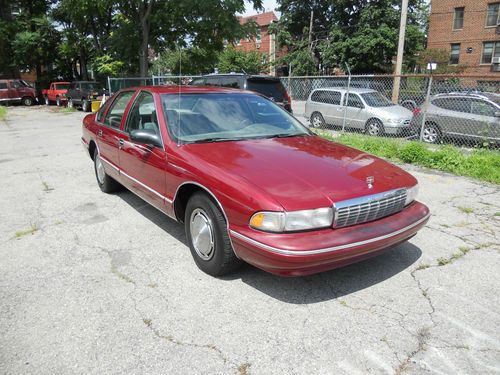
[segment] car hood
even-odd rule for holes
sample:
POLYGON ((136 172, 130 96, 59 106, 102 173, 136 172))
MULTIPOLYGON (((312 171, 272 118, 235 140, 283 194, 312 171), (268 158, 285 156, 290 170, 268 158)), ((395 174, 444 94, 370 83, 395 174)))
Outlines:
POLYGON ((373 112, 380 116, 384 118, 399 118, 410 119, 413 115, 413 113, 409 110, 399 105, 393 105, 395 106, 385 107, 372 107, 373 112))
POLYGON ((263 191, 272 199, 279 203, 286 211, 331 206, 334 202, 356 197, 373 194, 416 184, 415 178, 401 169, 381 159, 346 146, 331 142, 316 136, 298 136, 296 137, 194 144, 185 145, 186 151, 199 161, 199 168, 205 163, 209 163, 211 168, 219 169, 225 173, 229 173, 263 191), (374 178, 373 187, 369 189, 367 177, 374 178))

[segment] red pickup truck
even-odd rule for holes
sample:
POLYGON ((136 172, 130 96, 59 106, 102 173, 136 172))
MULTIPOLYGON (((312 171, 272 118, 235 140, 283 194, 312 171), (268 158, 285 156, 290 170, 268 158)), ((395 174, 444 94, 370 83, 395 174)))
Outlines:
POLYGON ((52 82, 49 89, 42 90, 42 94, 44 98, 46 105, 50 105, 51 102, 56 102, 57 106, 61 106, 65 102, 67 101, 66 95, 70 82, 52 82))
POLYGON ((0 79, 0 104, 20 103, 26 106, 30 106, 36 103, 36 96, 35 89, 26 82, 26 81, 18 79, 0 79))

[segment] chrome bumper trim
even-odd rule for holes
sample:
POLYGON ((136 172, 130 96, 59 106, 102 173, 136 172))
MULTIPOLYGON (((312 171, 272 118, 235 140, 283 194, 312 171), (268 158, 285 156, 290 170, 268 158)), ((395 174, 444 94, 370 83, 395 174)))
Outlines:
POLYGON ((253 245, 277 254, 286 255, 304 256, 311 255, 320 254, 342 250, 364 245, 390 238, 396 236, 417 226, 428 219, 430 217, 430 213, 424 217, 413 223, 405 227, 391 233, 382 236, 343 245, 319 249, 309 250, 299 250, 295 251, 276 248, 252 239, 233 230, 230 230, 230 234, 239 239, 253 245))

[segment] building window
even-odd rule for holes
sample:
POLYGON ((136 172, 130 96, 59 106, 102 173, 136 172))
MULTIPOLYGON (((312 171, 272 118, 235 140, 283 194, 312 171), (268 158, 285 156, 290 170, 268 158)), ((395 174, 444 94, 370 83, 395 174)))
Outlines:
POLYGON ((458 30, 463 29, 464 17, 464 7, 459 7, 461 8, 455 8, 454 13, 454 17, 453 28, 454 30, 458 30))
POLYGON ((491 64, 494 57, 500 57, 500 42, 484 42, 483 45, 483 50, 481 59, 481 63, 484 64, 491 64))
POLYGON ((486 27, 490 27, 495 26, 500 23, 499 17, 500 3, 495 3, 491 4, 488 4, 487 16, 486 23, 486 27))
POLYGON ((261 29, 259 28, 257 28, 256 33, 256 40, 257 42, 261 42, 261 29))
POLYGON ((460 49, 460 43, 455 43, 457 44, 451 44, 451 50, 449 63, 455 65, 459 63, 460 49))

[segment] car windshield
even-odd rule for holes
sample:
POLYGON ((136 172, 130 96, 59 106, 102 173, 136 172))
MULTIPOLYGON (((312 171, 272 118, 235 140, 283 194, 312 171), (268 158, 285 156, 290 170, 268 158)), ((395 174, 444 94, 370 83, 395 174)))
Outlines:
POLYGON ((82 82, 81 84, 80 82, 81 88, 81 89, 86 90, 91 90, 95 89, 96 85, 96 83, 94 82, 82 82))
POLYGON ((56 84, 56 89, 59 90, 67 90, 69 88, 69 84, 56 84))
POLYGON ((383 107, 394 106, 395 104, 390 101, 387 97, 378 92, 370 92, 366 93, 360 94, 365 101, 368 106, 375 107, 383 107))
POLYGON ((192 94, 162 94, 162 102, 170 135, 176 142, 189 143, 198 143, 265 138, 286 137, 310 135, 309 130, 285 111, 269 100, 258 95, 229 93, 196 93, 192 94))

